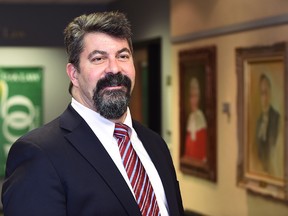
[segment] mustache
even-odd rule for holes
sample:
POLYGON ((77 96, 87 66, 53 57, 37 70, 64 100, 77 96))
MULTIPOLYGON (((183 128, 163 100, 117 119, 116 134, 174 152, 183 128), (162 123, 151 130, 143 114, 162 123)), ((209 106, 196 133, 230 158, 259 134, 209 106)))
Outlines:
POLYGON ((98 81, 96 87, 96 93, 100 93, 99 92, 107 87, 123 86, 127 88, 127 92, 131 93, 130 92, 131 88, 131 83, 132 83, 129 77, 125 75, 121 74, 123 73, 118 72, 117 74, 111 73, 107 73, 105 77, 99 80, 98 81))

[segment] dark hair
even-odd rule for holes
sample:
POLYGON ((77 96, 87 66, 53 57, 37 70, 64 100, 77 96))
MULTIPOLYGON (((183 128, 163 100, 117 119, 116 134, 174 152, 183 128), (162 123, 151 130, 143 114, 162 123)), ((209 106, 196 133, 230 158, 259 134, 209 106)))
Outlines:
MULTIPOLYGON (((117 38, 126 39, 130 49, 133 53, 132 41, 131 36, 132 38, 131 26, 128 20, 124 14, 119 12, 98 12, 87 15, 85 14, 75 18, 73 21, 68 24, 64 31, 64 42, 66 50, 68 57, 68 62, 73 64, 79 72, 79 61, 80 55, 83 50, 83 39, 85 34, 93 32, 99 32, 104 33, 117 38)), ((71 95, 72 83, 70 81, 69 91, 71 95)))
POLYGON ((260 78, 259 83, 262 83, 262 81, 266 81, 270 89, 271 89, 271 84, 270 79, 266 76, 268 75, 262 74, 261 74, 260 78))

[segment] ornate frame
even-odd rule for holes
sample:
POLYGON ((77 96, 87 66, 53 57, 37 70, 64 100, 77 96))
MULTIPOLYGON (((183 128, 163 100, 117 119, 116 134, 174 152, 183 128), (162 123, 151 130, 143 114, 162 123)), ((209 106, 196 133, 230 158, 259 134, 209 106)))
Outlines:
MULTIPOLYGON (((216 82, 217 84, 216 67, 216 46, 207 46, 193 49, 183 50, 179 52, 180 83, 180 96, 179 94, 180 102, 180 168, 182 172, 188 174, 202 178, 213 182, 217 182, 217 102, 216 98, 217 94, 216 82), (185 149, 189 147, 186 146, 187 141, 188 121, 190 111, 188 107, 190 102, 188 102, 190 88, 189 80, 195 78, 198 80, 200 92, 200 109, 206 121, 206 132, 205 139, 206 152, 204 159, 196 158, 192 154, 188 157, 185 149)), ((200 142, 196 141, 197 145, 200 145, 200 142)))
POLYGON ((236 60, 238 84, 238 143, 239 147, 237 171, 237 184, 251 192, 280 200, 288 200, 287 169, 288 160, 287 145, 288 137, 287 116, 286 112, 288 105, 287 94, 288 90, 287 79, 287 43, 280 43, 268 46, 245 48, 236 48, 236 60), (269 96, 269 110, 276 110, 273 119, 280 119, 271 128, 268 124, 275 122, 270 115, 270 111, 266 111, 266 115, 269 120, 268 121, 264 138, 260 128, 264 111, 264 98, 268 97, 263 93, 266 87, 263 83, 263 76, 270 87, 269 96), (274 134, 275 139, 269 138, 272 137, 272 130, 274 134))

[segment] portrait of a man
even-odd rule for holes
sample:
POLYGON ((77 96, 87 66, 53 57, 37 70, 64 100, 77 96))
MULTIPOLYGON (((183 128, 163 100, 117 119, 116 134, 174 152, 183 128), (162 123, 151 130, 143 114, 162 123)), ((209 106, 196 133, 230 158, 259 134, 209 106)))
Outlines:
POLYGON ((271 160, 271 156, 272 150, 275 146, 277 142, 279 127, 280 116, 279 112, 275 109, 271 103, 272 92, 272 88, 271 83, 268 77, 264 74, 261 74, 259 82, 259 88, 261 107, 261 112, 257 120, 256 133, 256 141, 258 152, 257 152, 259 160, 260 160, 264 171, 267 172, 273 173, 273 164, 271 160))
POLYGON ((248 98, 247 103, 247 124, 246 128, 248 137, 246 149, 248 150, 247 164, 247 170, 249 174, 259 176, 270 179, 271 178, 279 180, 284 179, 284 123, 283 119, 285 110, 283 100, 284 95, 283 72, 283 63, 277 60, 264 63, 260 61, 251 63, 249 73, 249 85, 247 93, 248 98))
POLYGON ((237 177, 237 183, 239 187, 244 187, 249 191, 271 198, 275 198, 281 200, 287 199, 287 133, 286 111, 287 109, 287 62, 286 58, 287 48, 287 42, 265 46, 260 46, 241 48, 236 48, 236 62, 238 85, 237 111, 238 133, 238 146, 237 177))

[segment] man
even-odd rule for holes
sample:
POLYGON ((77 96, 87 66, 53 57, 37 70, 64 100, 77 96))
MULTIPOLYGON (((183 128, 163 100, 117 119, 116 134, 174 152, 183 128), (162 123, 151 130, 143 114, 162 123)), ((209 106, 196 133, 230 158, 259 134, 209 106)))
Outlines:
POLYGON ((61 116, 41 128, 35 130, 16 141, 11 149, 8 157, 6 175, 2 196, 5 216, 29 215, 54 216, 84 216, 109 215, 113 216, 168 215, 174 216, 183 215, 182 201, 174 168, 168 149, 164 141, 156 134, 132 120, 128 106, 135 79, 135 71, 133 63, 130 25, 125 16, 117 12, 106 12, 80 16, 74 19, 64 31, 66 48, 69 61, 66 70, 71 82, 69 90, 72 96, 72 102, 61 116))
POLYGON ((268 77, 264 74, 261 74, 259 83, 260 89, 261 113, 257 121, 256 134, 256 139, 258 150, 258 156, 263 166, 264 171, 268 172, 273 175, 273 168, 271 158, 272 151, 275 147, 277 139, 279 128, 279 117, 280 117, 279 113, 275 110, 271 104, 271 83, 268 77))

